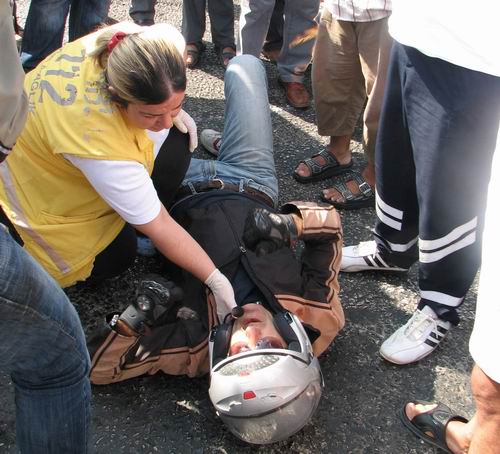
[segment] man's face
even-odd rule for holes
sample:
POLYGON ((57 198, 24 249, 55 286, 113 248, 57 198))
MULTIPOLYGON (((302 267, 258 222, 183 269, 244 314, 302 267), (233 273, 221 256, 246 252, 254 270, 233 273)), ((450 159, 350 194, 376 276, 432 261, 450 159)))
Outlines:
POLYGON ((230 342, 229 356, 257 348, 286 348, 286 343, 274 326, 272 314, 266 309, 262 305, 251 303, 243 306, 244 312, 243 316, 235 320, 230 342))
POLYGON ((184 98, 184 91, 173 93, 168 100, 160 104, 129 104, 123 111, 125 116, 130 124, 140 129, 146 129, 157 132, 166 129, 170 129, 173 124, 173 120, 180 112, 184 98))

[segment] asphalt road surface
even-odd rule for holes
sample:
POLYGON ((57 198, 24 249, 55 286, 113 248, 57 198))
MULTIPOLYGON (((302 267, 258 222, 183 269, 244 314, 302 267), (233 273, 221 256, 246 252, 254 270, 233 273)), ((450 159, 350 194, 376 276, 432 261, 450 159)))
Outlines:
MULTIPOLYGON (((313 420, 300 432, 286 441, 274 445, 258 447, 246 445, 233 437, 217 418, 208 398, 208 378, 191 379, 161 375, 144 377, 113 385, 93 387, 91 453, 282 453, 430 453, 435 452, 403 428, 396 414, 405 401, 414 398, 443 401, 460 413, 470 417, 473 411, 469 380, 472 362, 468 353, 468 341, 473 323, 476 287, 471 290, 460 311, 462 321, 435 353, 417 364, 403 367, 393 366, 378 356, 379 344, 412 315, 418 296, 416 282, 418 270, 414 266, 406 276, 370 274, 341 275, 341 299, 346 315, 346 326, 333 345, 321 359, 325 382, 324 394, 313 420)), ((318 200, 318 194, 327 182, 305 185, 297 184, 290 175, 298 160, 308 157, 322 148, 324 141, 316 132, 314 110, 298 111, 286 105, 283 93, 277 83, 277 68, 266 61, 274 135, 275 157, 280 183, 280 200, 318 200)), ((159 260, 140 258, 126 274, 99 287, 78 286, 68 289, 68 295, 77 308, 87 332, 97 325, 107 312, 126 307, 133 297, 135 286, 142 273, 159 271, 159 260)), ((208 46, 198 69, 188 71, 188 87, 185 108, 195 119, 199 128, 222 128, 224 111, 223 71, 217 64, 209 32, 204 36, 208 46)), ((0 453, 17 453, 15 445, 15 419, 12 384, 7 376, 0 375, 0 453)), ((342 214, 346 245, 369 238, 375 215, 373 208, 342 214)), ((156 19, 181 26, 181 1, 158 0, 156 19)), ((110 16, 123 21, 128 17, 128 0, 112 2, 110 16)), ((363 164, 359 129, 352 143, 357 168, 363 164)), ((19 1, 21 24, 25 19, 29 1, 19 1)), ((209 155, 199 147, 195 156, 209 159, 209 155)), ((239 13, 239 0, 235 6, 237 17, 239 13)))

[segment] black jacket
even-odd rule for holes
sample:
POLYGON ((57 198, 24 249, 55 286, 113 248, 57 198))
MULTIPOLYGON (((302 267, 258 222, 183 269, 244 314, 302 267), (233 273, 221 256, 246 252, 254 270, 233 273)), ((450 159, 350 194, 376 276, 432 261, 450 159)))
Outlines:
MULTIPOLYGON (((328 347, 344 324, 344 316, 338 297, 339 287, 337 278, 340 264, 342 245, 342 233, 339 215, 332 206, 320 206, 314 203, 296 202, 287 204, 283 207, 282 212, 295 212, 302 217, 304 226, 301 238, 304 242, 301 259, 297 260, 292 250, 284 248, 266 256, 258 257, 251 251, 247 250, 242 240, 244 224, 248 213, 254 207, 268 207, 255 198, 244 194, 218 190, 217 194, 205 193, 184 200, 173 207, 171 214, 199 243, 222 272, 232 281, 240 263, 264 296, 268 305, 275 311, 286 309, 296 314, 303 322, 319 331, 319 335, 313 344, 314 354, 319 355, 328 347)), ((195 376, 208 372, 208 334, 217 321, 214 300, 205 285, 185 271, 177 269, 172 274, 173 280, 183 288, 185 294, 182 306, 190 308, 193 316, 188 319, 174 319, 155 328, 152 335, 138 338, 125 338, 110 330, 101 336, 102 341, 92 355, 93 365, 91 375, 92 383, 103 384, 122 380, 146 373, 152 374, 160 370, 169 374, 184 374, 195 376), (144 359, 136 352, 143 351, 145 344, 150 353, 144 359)))

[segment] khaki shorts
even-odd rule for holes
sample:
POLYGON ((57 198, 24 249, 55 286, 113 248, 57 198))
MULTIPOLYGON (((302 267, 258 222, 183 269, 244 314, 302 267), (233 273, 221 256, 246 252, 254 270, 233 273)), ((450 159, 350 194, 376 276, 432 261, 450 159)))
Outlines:
POLYGON ((322 14, 313 56, 312 82, 318 129, 318 134, 325 136, 337 136, 352 135, 367 96, 368 100, 364 115, 364 139, 368 160, 373 163, 376 135, 383 96, 388 62, 392 40, 388 33, 387 18, 369 22, 352 22, 336 20, 326 8, 322 14))

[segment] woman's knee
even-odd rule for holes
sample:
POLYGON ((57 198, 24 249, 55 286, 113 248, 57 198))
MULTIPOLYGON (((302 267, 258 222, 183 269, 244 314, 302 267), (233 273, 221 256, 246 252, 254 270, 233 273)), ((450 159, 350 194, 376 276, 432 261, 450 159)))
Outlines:
POLYGON ((117 276, 129 268, 135 262, 137 247, 137 235, 135 230, 130 224, 126 224, 110 245, 97 255, 94 262, 94 266, 89 279, 96 282, 117 276))
POLYGON ((164 206, 168 207, 173 199, 178 188, 181 184, 185 176, 190 164, 192 156, 189 150, 189 135, 181 132, 174 126, 170 131, 169 135, 162 146, 156 159, 154 169, 152 175, 152 181, 160 199, 164 206))

